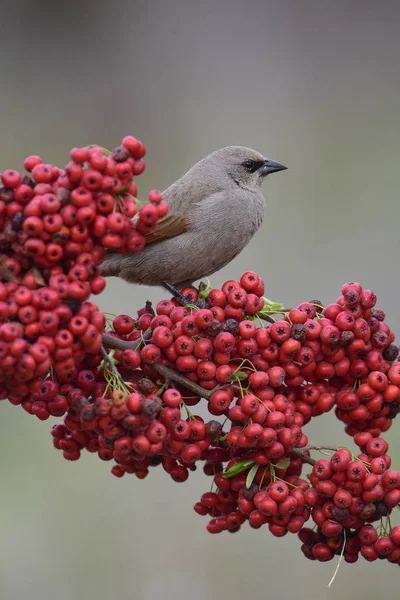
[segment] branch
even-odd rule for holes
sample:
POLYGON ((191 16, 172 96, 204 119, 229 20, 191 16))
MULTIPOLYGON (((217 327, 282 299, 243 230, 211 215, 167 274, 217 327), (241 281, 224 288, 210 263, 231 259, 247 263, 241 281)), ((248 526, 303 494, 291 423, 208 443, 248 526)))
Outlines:
POLYGON ((211 390, 207 390, 183 376, 177 373, 170 368, 164 365, 158 363, 151 366, 164 378, 179 384, 201 397, 208 400, 210 399, 212 394, 216 391, 219 386, 211 390))
POLYGON ((116 378, 120 379, 120 375, 118 371, 114 362, 105 349, 104 346, 101 346, 100 351, 102 356, 104 360, 109 366, 111 371, 116 378))
POLYGON ((122 350, 130 349, 137 350, 144 341, 150 340, 152 335, 152 330, 144 333, 141 337, 133 341, 128 341, 120 339, 110 334, 106 333, 103 334, 103 344, 105 347, 118 349, 124 351, 122 350))
POLYGON ((309 464, 313 466, 317 461, 314 459, 310 457, 303 451, 299 449, 294 449, 289 453, 294 457, 298 458, 304 462, 309 464))
POLYGON ((260 318, 262 320, 266 321, 270 323, 274 323, 277 321, 273 318, 265 313, 258 312, 260 313, 256 313, 256 316, 260 318))
MULTIPOLYGON (((220 386, 218 386, 212 390, 207 390, 183 376, 177 373, 172 369, 164 365, 156 363, 158 364, 151 365, 160 375, 169 380, 181 385, 190 391, 205 399, 209 400, 212 394, 220 388, 220 386)), ((103 334, 103 343, 105 347, 114 348, 121 350, 132 349, 137 350, 143 341, 151 339, 152 331, 144 333, 143 337, 133 341, 122 340, 106 333, 103 334)))
POLYGON ((325 446, 309 444, 302 449, 305 450, 310 450, 321 451, 326 450, 334 452, 335 452, 339 449, 337 447, 329 446, 325 446))

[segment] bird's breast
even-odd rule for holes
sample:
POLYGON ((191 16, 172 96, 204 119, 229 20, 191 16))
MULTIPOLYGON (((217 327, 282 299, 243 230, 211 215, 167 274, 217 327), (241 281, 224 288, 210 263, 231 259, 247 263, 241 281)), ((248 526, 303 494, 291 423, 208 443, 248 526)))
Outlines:
POLYGON ((261 191, 251 192, 233 189, 228 191, 219 191, 194 204, 189 217, 195 225, 201 225, 205 223, 214 228, 231 227, 236 223, 242 224, 246 232, 251 231, 255 233, 262 223, 265 211, 265 200, 261 191))
POLYGON ((213 263, 221 262, 225 264, 234 258, 249 242, 261 225, 265 210, 265 200, 261 193, 238 193, 234 190, 233 192, 218 192, 198 203, 189 218, 192 223, 190 229, 187 233, 186 240, 191 247, 191 252, 196 248, 213 255, 213 263))

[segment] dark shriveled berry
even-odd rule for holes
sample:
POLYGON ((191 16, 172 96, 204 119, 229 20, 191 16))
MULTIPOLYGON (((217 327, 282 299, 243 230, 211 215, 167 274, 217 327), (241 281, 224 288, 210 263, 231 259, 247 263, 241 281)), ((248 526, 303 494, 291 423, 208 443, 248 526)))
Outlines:
POLYGON ((75 412, 78 414, 82 412, 83 407, 87 406, 89 402, 88 398, 84 396, 79 396, 74 402, 74 403, 73 407, 75 412))
POLYGON ((390 419, 394 419, 400 411, 400 404, 399 404, 392 402, 391 403, 387 405, 385 402, 385 406, 389 406, 389 410, 386 416, 390 419))
POLYGON ((376 517, 383 517, 389 514, 389 510, 384 501, 379 501, 375 503, 376 507, 375 512, 373 516, 376 517))
POLYGON ((155 390, 156 389, 156 385, 151 380, 146 378, 143 378, 138 380, 137 385, 138 391, 143 394, 146 395, 152 394, 155 390))
POLYGON ((23 219, 24 221, 24 216, 23 212, 19 212, 14 215, 12 219, 11 226, 14 231, 20 231, 22 227, 23 219))
POLYGON ((206 432, 207 436, 211 438, 213 440, 215 440, 221 437, 222 431, 222 427, 221 423, 215 420, 210 420, 206 425, 206 432))
POLYGON ((147 416, 151 416, 161 411, 162 404, 162 400, 158 397, 154 396, 156 397, 144 398, 141 401, 141 409, 143 414, 147 416))
POLYGON ((239 326, 238 322, 234 319, 227 319, 222 325, 222 330, 231 334, 236 338, 239 334, 239 326))
POLYGON ((332 508, 331 513, 333 518, 339 523, 343 521, 347 518, 349 514, 349 510, 346 508, 340 508, 336 506, 332 506, 332 508))
POLYGON ((96 414, 95 407, 93 404, 85 404, 80 411, 80 417, 82 421, 91 421, 95 418, 96 414))
POLYGON ((296 340, 300 341, 304 341, 306 338, 306 327, 302 324, 297 323, 299 324, 296 324, 292 325, 291 330, 291 337, 296 340))
POLYGON ((130 156, 130 155, 129 151, 122 145, 115 148, 112 153, 112 158, 117 162, 123 162, 127 160, 130 156))
POLYGON ((348 346, 354 341, 355 337, 354 333, 352 331, 346 330, 341 332, 339 340, 339 345, 343 347, 347 347, 348 346))
POLYGON ((395 361, 397 359, 399 352, 399 348, 395 344, 391 344, 385 348, 382 353, 384 360, 391 362, 395 361))
POLYGON ((323 303, 319 300, 314 299, 309 301, 309 303, 313 305, 317 313, 322 313, 324 309, 323 308, 323 303))
POLYGON ((214 319, 211 323, 204 331, 205 334, 210 337, 215 337, 219 334, 222 329, 222 324, 216 319, 214 319))
POLYGON ((253 482, 249 488, 245 487, 243 490, 243 497, 247 499, 248 500, 253 500, 254 497, 259 491, 258 485, 254 483, 253 482))

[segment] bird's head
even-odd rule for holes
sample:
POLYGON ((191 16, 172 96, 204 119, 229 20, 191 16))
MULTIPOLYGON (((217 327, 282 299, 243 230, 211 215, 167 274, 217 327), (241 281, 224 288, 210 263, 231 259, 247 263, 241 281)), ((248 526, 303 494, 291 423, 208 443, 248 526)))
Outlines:
POLYGON ((287 169, 286 166, 273 160, 269 159, 252 149, 240 146, 230 146, 218 150, 214 152, 207 158, 213 162, 214 166, 224 170, 238 186, 248 190, 253 190, 260 186, 267 175, 283 170, 287 169))

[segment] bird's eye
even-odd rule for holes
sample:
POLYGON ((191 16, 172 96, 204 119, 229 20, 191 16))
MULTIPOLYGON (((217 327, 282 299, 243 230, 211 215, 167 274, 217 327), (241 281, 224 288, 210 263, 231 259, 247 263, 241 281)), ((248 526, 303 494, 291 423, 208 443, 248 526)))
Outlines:
POLYGON ((247 160, 243 162, 242 165, 248 172, 253 173, 257 170, 258 166, 256 162, 252 160, 247 160))

